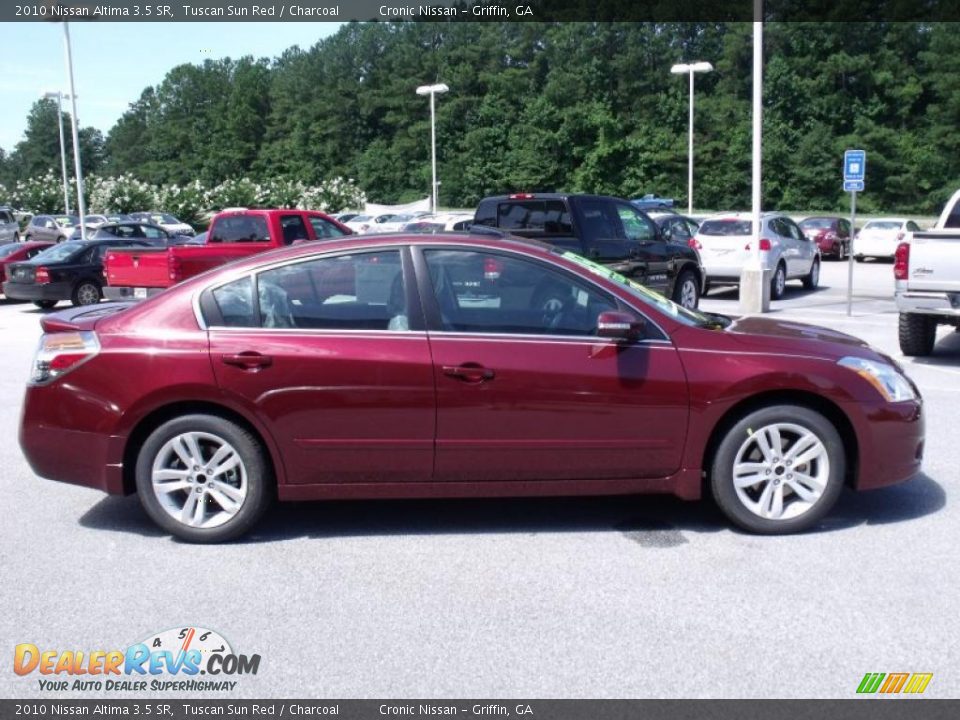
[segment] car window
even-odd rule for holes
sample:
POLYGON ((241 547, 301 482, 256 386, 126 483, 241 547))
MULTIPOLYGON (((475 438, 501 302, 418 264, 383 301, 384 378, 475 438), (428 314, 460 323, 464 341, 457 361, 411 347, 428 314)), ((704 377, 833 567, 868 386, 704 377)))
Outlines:
POLYGON ((534 231, 548 235, 555 234, 572 234, 572 227, 569 213, 565 203, 561 200, 516 200, 497 204, 497 213, 494 226, 506 230, 534 231))
POLYGON ((228 327, 252 327, 256 325, 256 310, 253 303, 252 278, 246 277, 226 284, 214 290, 212 295, 222 318, 222 324, 228 327))
POLYGON ((257 277, 257 291, 263 327, 338 330, 387 330, 400 331, 409 329, 408 314, 400 251, 361 252, 295 263, 262 272, 257 277))
POLYGON ((146 225, 148 226, 142 226, 143 235, 147 238, 152 239, 164 239, 168 237, 167 233, 162 228, 146 225))
POLYGON ((707 220, 702 223, 698 230, 698 234, 710 236, 750 236, 752 233, 752 222, 733 219, 720 219, 716 220, 707 220))
POLYGON ((424 250, 443 331, 482 333, 590 336, 595 334, 597 317, 601 311, 616 309, 616 301, 598 289, 544 264, 507 255, 477 251, 453 250, 424 250))
POLYGON ((789 219, 783 218, 782 222, 787 232, 787 236, 799 241, 804 239, 804 235, 796 223, 789 219))
POLYGON ((31 259, 41 252, 44 248, 32 248, 27 250, 26 254, 26 258, 31 259))
POLYGON ((344 232, 334 224, 323 218, 311 216, 309 220, 316 237, 319 239, 340 237, 344 236, 344 232))
POLYGON ((216 219, 207 243, 269 242, 270 237, 268 225, 265 217, 258 215, 224 216, 216 219))
POLYGON ((919 231, 920 229, 918 225, 914 222, 912 221, 908 221, 907 226, 907 230, 914 232, 919 231))
POLYGON ((304 221, 300 215, 285 215, 280 217, 280 223, 283 241, 283 244, 288 245, 298 241, 304 241, 309 239, 304 221))
POLYGON ((616 203, 617 212, 623 227, 624 235, 628 241, 643 243, 653 241, 656 237, 656 232, 652 222, 631 205, 624 203, 616 203))
POLYGON ((670 239, 675 242, 686 243, 693 235, 696 231, 694 226, 681 218, 674 218, 667 221, 666 225, 670 230, 670 239))

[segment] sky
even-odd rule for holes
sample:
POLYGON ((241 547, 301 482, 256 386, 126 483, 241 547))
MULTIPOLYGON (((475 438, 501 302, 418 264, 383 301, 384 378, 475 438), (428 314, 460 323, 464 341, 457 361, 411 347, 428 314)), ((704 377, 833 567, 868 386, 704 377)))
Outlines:
MULTIPOLYGON (((227 57, 238 58, 246 55, 274 58, 293 45, 306 49, 321 39, 336 32, 341 23, 299 22, 281 23, 148 23, 69 23, 80 126, 94 126, 105 134, 132 102, 136 101, 145 88, 160 83, 168 71, 177 65, 227 57)), ((61 90, 68 93, 62 23, 36 22, 32 23, 0 23, 0 34, 4 39, 4 51, 0 59, 0 146, 9 153, 23 137, 30 108, 43 92, 61 90)), ((65 103, 64 110, 69 112, 69 103, 65 103)))

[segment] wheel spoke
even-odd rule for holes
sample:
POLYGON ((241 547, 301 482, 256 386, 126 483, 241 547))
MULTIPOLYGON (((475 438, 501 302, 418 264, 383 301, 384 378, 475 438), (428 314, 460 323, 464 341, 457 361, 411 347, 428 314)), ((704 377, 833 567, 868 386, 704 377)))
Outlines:
POLYGON ((192 486, 184 480, 169 480, 165 482, 155 482, 154 487, 155 491, 161 493, 171 493, 180 490, 189 490, 192 486))
POLYGON ((208 487, 215 489, 223 494, 232 501, 238 503, 242 503, 246 496, 246 492, 231 485, 220 481, 211 481, 208 485, 208 487))
POLYGON ((229 497, 217 487, 211 484, 208 490, 209 495, 213 498, 224 512, 231 516, 237 513, 243 503, 229 497))
POLYGON ((815 447, 820 444, 819 439, 811 433, 807 433, 795 441, 786 454, 785 459, 791 461, 796 465, 803 463, 799 459, 799 455, 815 447))
POLYGON ((809 463, 813 460, 820 458, 825 452, 825 448, 819 440, 815 438, 815 444, 804 452, 796 456, 793 460, 795 467, 799 467, 809 463))
POLYGON ((773 519, 777 519, 782 515, 783 509, 783 486, 768 483, 763 492, 758 502, 761 516, 773 519))
POLYGON ((799 478, 800 474, 794 472, 794 479, 786 481, 791 490, 802 500, 810 503, 814 502, 819 498, 822 491, 822 486, 818 486, 813 479, 808 476, 801 476, 812 482, 802 482, 799 478), (813 486, 812 490, 807 486, 813 486))
POLYGON ((197 505, 200 504, 199 499, 199 493, 190 492, 180 512, 180 521, 187 525, 194 526, 195 524, 193 519, 197 511, 197 505))
POLYGON ((735 487, 740 488, 750 487, 770 478, 758 473, 747 475, 734 475, 734 483, 735 487))
POLYGON ((227 457, 215 466, 212 460, 207 467, 210 468, 212 477, 219 477, 240 464, 241 460, 238 454, 231 448, 227 448, 227 457))
POLYGON ((180 436, 175 439, 172 445, 172 449, 180 460, 186 467, 188 470, 192 468, 193 464, 193 459, 191 455, 189 447, 185 444, 184 436, 180 436))
POLYGON ((752 435, 766 462, 773 462, 773 458, 779 456, 775 456, 771 447, 764 428, 752 435))
POLYGON ((191 474, 189 470, 177 469, 164 469, 153 472, 153 481, 158 484, 165 481, 182 480, 189 478, 191 474))

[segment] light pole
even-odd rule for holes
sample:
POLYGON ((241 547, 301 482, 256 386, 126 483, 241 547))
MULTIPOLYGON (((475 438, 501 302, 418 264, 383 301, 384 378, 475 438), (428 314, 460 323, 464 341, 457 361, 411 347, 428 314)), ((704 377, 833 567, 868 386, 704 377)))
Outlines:
POLYGON ((81 239, 86 241, 86 227, 84 222, 85 214, 84 189, 79 142, 77 110, 71 47, 68 22, 63 22, 67 74, 69 83, 69 95, 72 105, 72 134, 76 177, 77 181, 77 195, 80 223, 81 239))
POLYGON ((688 215, 692 214, 693 200, 693 167, 694 105, 694 74, 698 72, 709 72, 713 70, 712 64, 708 62, 698 62, 690 64, 676 64, 671 67, 671 74, 689 74, 689 101, 688 156, 688 215))
POLYGON ((48 99, 57 99, 60 150, 64 198, 64 210, 66 215, 70 215, 69 192, 64 136, 64 132, 62 114, 62 102, 63 94, 59 91, 43 93, 42 97, 48 99))
POLYGON ((431 196, 432 200, 431 207, 433 213, 437 213, 437 203, 438 189, 436 159, 435 95, 449 92, 449 87, 445 84, 441 83, 439 84, 419 86, 416 90, 416 94, 421 96, 426 95, 430 95, 431 131, 432 184, 432 192, 431 196))

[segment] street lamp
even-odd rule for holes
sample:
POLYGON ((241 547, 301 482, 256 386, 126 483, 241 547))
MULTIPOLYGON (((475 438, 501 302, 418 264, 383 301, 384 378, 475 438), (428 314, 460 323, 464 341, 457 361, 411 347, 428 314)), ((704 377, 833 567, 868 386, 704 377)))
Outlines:
POLYGON ((63 23, 64 34, 65 58, 69 84, 69 95, 72 105, 72 134, 76 177, 77 181, 77 195, 80 223, 81 239, 86 241, 86 227, 84 221, 86 211, 84 197, 84 186, 81 163, 78 128, 77 109, 71 47, 68 23, 63 23))
POLYGON ((432 85, 425 85, 417 87, 416 94, 421 96, 430 95, 431 129, 431 146, 432 168, 432 212, 436 214, 437 210, 438 183, 437 179, 436 156, 435 108, 435 95, 449 92, 449 87, 445 84, 441 83, 432 85))
POLYGON ((42 97, 46 99, 57 99, 60 150, 64 198, 64 208, 65 214, 70 215, 69 192, 64 136, 64 132, 62 114, 62 102, 63 94, 59 91, 43 92, 42 97))
POLYGON ((693 146, 694 124, 694 74, 700 72, 709 72, 713 70, 712 64, 708 62, 698 62, 690 64, 676 64, 671 67, 671 74, 689 74, 689 118, 688 141, 688 215, 692 214, 693 200, 693 146))

